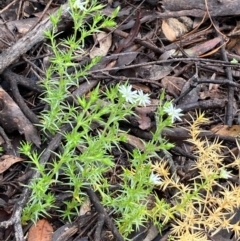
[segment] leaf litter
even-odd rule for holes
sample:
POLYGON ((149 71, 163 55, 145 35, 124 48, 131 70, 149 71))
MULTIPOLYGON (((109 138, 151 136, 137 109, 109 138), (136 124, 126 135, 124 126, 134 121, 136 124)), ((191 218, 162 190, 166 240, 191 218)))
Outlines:
MULTIPOLYGON (((158 105, 159 94, 165 89, 165 99, 175 102, 176 106, 181 105, 182 110, 187 110, 182 121, 177 122, 176 127, 170 128, 163 131, 163 135, 177 146, 170 150, 172 167, 182 180, 190 180, 188 175, 195 175, 187 163, 194 163, 194 155, 192 147, 186 139, 190 139, 189 124, 193 122, 191 116, 196 117, 196 111, 204 111, 210 122, 202 124, 199 136, 206 139, 210 143, 214 142, 212 138, 219 138, 228 149, 225 153, 225 163, 232 162, 230 152, 239 157, 238 141, 240 129, 238 85, 239 71, 239 33, 238 8, 233 12, 226 6, 214 6, 216 2, 208 0, 208 14, 213 17, 215 21, 205 17, 206 11, 204 3, 197 8, 190 7, 188 12, 184 10, 184 4, 181 0, 176 7, 173 0, 162 1, 162 5, 149 1, 141 4, 137 1, 132 1, 128 3, 115 1, 104 2, 106 6, 103 12, 109 13, 119 4, 121 8, 116 20, 118 25, 116 29, 106 28, 87 43, 89 54, 83 61, 88 61, 88 57, 92 58, 98 55, 105 56, 89 73, 87 77, 89 82, 95 82, 84 93, 91 92, 98 81, 102 87, 119 82, 123 83, 127 80, 134 87, 150 95, 151 103, 146 106, 135 108, 136 120, 128 124, 130 133, 126 135, 128 144, 133 147, 144 151, 143 138, 149 139, 156 124, 153 115, 158 105), (194 21, 198 21, 201 17, 200 24, 195 28, 194 21), (195 82, 191 79, 196 73, 196 68, 198 72, 195 82), (238 62, 231 63, 232 58, 238 62), (210 77, 215 73, 215 78, 210 77)), ((23 185, 16 184, 16 180, 21 177, 24 185, 29 182, 28 170, 31 166, 20 155, 18 149, 21 141, 28 140, 38 147, 41 146, 40 135, 33 123, 26 117, 26 113, 15 98, 8 81, 3 74, 1 78, 0 123, 6 133, 1 133, 3 149, 0 162, 1 184, 2 193, 8 196, 8 200, 0 202, 0 207, 6 216, 13 215, 12 204, 22 192, 23 185)), ((0 55, 4 58, 10 46, 14 46, 16 40, 20 41, 40 19, 39 25, 51 13, 62 5, 64 1, 54 1, 49 6, 46 1, 36 3, 32 1, 24 1, 23 6, 17 0, 15 5, 5 3, 6 9, 1 14, 0 31, 1 35, 0 48, 0 55), (46 10, 45 16, 41 20, 42 13, 46 10)), ((56 240, 67 230, 73 231, 66 233, 66 241, 69 237, 90 240, 88 233, 92 237, 94 223, 98 223, 93 208, 88 202, 86 212, 82 215, 86 219, 82 224, 78 216, 72 224, 57 219, 53 210, 49 210, 49 219, 40 219, 28 232, 28 241, 35 240, 39 241, 56 240), (88 226, 90 219, 93 224, 88 226), (77 222, 81 228, 77 228, 77 222), (62 227, 61 232, 57 232, 62 227)), ((33 81, 37 83, 44 77, 43 61, 49 53, 45 45, 40 42, 35 48, 26 49, 24 58, 18 59, 13 56, 14 62, 13 66, 0 67, 1 73, 7 68, 12 69, 15 73, 24 78, 26 82, 33 81)), ((154 225, 147 222, 145 226, 135 230, 132 234, 132 240, 163 240, 170 235, 170 227, 176 223, 169 222, 163 231, 162 236, 154 229, 154 225)), ((38 93, 17 80, 21 95, 30 110, 38 115, 44 108, 44 104, 39 101, 38 93)), ((209 240, 233 240, 234 233, 223 228, 216 234, 207 233, 209 240)), ((234 185, 239 185, 239 170, 231 168, 233 177, 226 182, 220 180, 218 185, 226 185, 228 181, 234 185)), ((68 90, 73 93, 79 93, 87 82, 83 81, 68 90)), ((10 241, 16 234, 12 229, 0 230, 1 237, 11 236, 10 241)), ((171 191, 155 190, 171 204, 171 191)), ((113 173, 117 176, 122 165, 129 165, 126 156, 125 161, 120 165, 116 164, 113 173)), ((112 235, 102 228, 101 233, 104 240, 113 240, 112 235)), ((59 197, 60 202, 66 202, 68 195, 64 196, 66 190, 57 190, 63 195, 59 197)), ((119 150, 113 150, 115 157, 124 156, 126 152, 119 150)), ((72 21, 66 21, 62 28, 62 32, 67 35, 68 25, 72 21)), ((239 219, 239 209, 235 209, 235 219, 239 219)), ((194 2, 194 7, 200 3, 194 2)), ((231 4, 237 4, 236 0, 231 4)))

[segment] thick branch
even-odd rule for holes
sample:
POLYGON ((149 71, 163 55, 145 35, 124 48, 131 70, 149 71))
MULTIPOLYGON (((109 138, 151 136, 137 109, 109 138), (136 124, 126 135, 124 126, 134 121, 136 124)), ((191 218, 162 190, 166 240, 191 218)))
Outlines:
MULTIPOLYGON (((28 51, 35 45, 40 42, 44 41, 45 37, 44 34, 45 32, 53 27, 49 17, 48 17, 36 26, 33 30, 29 32, 15 43, 14 45, 10 47, 6 50, 0 55, 0 74, 11 64, 16 60, 22 55, 28 51)), ((69 12, 69 8, 67 4, 66 4, 62 6, 62 11, 61 20, 58 26, 58 31, 61 31, 61 29, 66 28, 66 23, 68 23, 71 21, 71 17, 69 12)))
POLYGON ((203 17, 206 12, 206 4, 207 4, 209 12, 211 16, 221 16, 236 15, 240 15, 239 0, 196 0, 187 0, 189 1, 183 0, 163 0, 162 3, 162 8, 163 8, 165 12, 184 12, 186 16, 187 15, 192 16, 203 17))

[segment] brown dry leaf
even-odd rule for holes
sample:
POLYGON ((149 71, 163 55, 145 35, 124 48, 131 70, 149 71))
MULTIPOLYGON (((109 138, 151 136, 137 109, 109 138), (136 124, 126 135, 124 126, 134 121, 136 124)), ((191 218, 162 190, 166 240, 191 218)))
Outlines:
POLYGON ((29 18, 32 14, 33 13, 35 12, 35 8, 32 3, 28 1, 24 1, 23 4, 22 9, 22 13, 25 18, 29 18))
POLYGON ((135 23, 134 24, 130 31, 130 32, 127 37, 123 41, 114 52, 114 54, 120 53, 122 50, 127 48, 131 46, 134 41, 134 40, 137 36, 138 35, 141 24, 140 21, 140 11, 137 11, 135 23))
POLYGON ((186 82, 186 80, 180 77, 168 76, 166 77, 164 77, 161 82, 163 87, 171 94, 176 97, 177 96, 179 96, 183 87, 186 82))
POLYGON ((216 49, 214 49, 216 46, 217 45, 221 42, 221 38, 220 37, 216 37, 216 38, 206 41, 200 44, 197 44, 192 47, 188 49, 184 49, 184 53, 181 51, 177 51, 171 56, 174 57, 180 57, 184 55, 182 54, 186 54, 190 57, 195 57, 202 56, 204 53, 206 57, 206 55, 216 51, 216 49))
POLYGON ((162 30, 164 34, 169 41, 174 41, 181 36, 182 36, 191 30, 193 25, 193 21, 188 17, 182 17, 178 18, 172 18, 164 19, 162 22, 162 30))
MULTIPOLYGON (((196 45, 191 48, 184 50, 188 56, 189 55, 190 57, 199 56, 200 56, 214 49, 216 45, 220 43, 221 41, 221 37, 216 37, 216 38, 209 40, 201 44, 196 45)), ((178 55, 179 57, 179 54, 178 55)))
POLYGON ((19 39, 20 38, 30 30, 28 29, 31 29, 37 21, 39 19, 35 18, 27 18, 29 19, 25 19, 17 20, 6 23, 7 28, 12 32, 16 31, 16 29, 18 30, 16 34, 14 36, 19 39))
POLYGON ((135 147, 137 147, 139 150, 144 151, 145 149, 144 143, 143 143, 141 139, 135 136, 129 134, 123 133, 125 134, 121 133, 122 136, 123 134, 126 138, 128 143, 135 147))
POLYGON ((235 37, 230 37, 232 38, 228 40, 230 41, 226 44, 226 49, 229 51, 230 50, 234 51, 232 50, 237 43, 238 41, 238 36, 235 37))
POLYGON ((226 125, 218 125, 214 127, 210 130, 216 134, 224 136, 236 137, 239 136, 240 132, 240 125, 234 125, 231 127, 230 127, 226 125))
POLYGON ((176 53, 176 49, 174 49, 176 48, 165 51, 164 52, 159 58, 159 60, 167 60, 168 59, 176 53))
MULTIPOLYGON (((44 14, 43 19, 47 18, 47 17, 55 12, 57 12, 55 11, 59 8, 55 7, 57 8, 52 8, 48 9, 46 13, 44 14)), ((41 17, 41 16, 43 12, 41 11, 34 13, 31 14, 38 18, 41 17)))
POLYGON ((149 129, 151 126, 151 120, 147 115, 148 112, 145 112, 145 110, 138 110, 140 111, 136 111, 137 115, 138 115, 138 119, 139 127, 140 129, 145 130, 149 129))
POLYGON ((41 142, 40 138, 38 134, 37 130, 33 124, 27 119, 21 110, 18 106, 8 94, 7 92, 0 87, 0 125, 8 132, 14 132, 12 131, 18 130, 21 134, 24 133, 26 141, 34 143, 38 148, 40 146, 41 142))
POLYGON ((209 86, 209 91, 214 91, 219 90, 219 88, 220 84, 218 84, 210 83, 209 86))
POLYGON ((209 84, 209 89, 207 90, 202 91, 204 92, 200 92, 200 99, 203 100, 207 98, 214 99, 214 98, 219 99, 226 99, 227 97, 227 96, 226 92, 219 89, 220 85, 218 84, 209 84))
POLYGON ((22 158, 10 155, 4 155, 0 157, 0 173, 3 173, 5 171, 11 166, 15 163, 25 160, 22 158))
POLYGON ((227 34, 228 37, 235 36, 240 36, 240 21, 237 21, 237 23, 234 29, 232 31, 231 30, 229 34, 227 34))
MULTIPOLYGON (((195 88, 194 88, 179 101, 179 105, 183 105, 196 102, 199 98, 199 94, 201 89, 201 84, 200 84, 195 88)), ((191 79, 189 79, 184 85, 182 89, 181 94, 182 94, 191 87, 191 79)))
POLYGON ((90 57, 93 58, 97 56, 106 56, 111 46, 112 42, 112 35, 104 32, 99 32, 101 33, 96 34, 96 40, 99 45, 99 47, 95 46, 93 48, 90 52, 90 57))
POLYGON ((237 42, 232 50, 233 51, 238 55, 240 55, 240 42, 239 44, 240 37, 239 39, 238 37, 237 42))
POLYGON ((28 241, 52 241, 53 229, 49 222, 47 220, 43 219, 41 220, 40 220, 34 225, 30 228, 28 235, 28 241))
POLYGON ((150 93, 151 91, 149 87, 143 84, 139 83, 134 83, 136 84, 132 84, 133 89, 142 90, 144 92, 150 93))
POLYGON ((136 69, 138 75, 143 78, 151 80, 159 80, 166 76, 170 74, 173 69, 170 64, 165 64, 167 65, 151 65, 139 68, 136 69))
POLYGON ((139 128, 143 130, 146 130, 150 128, 151 126, 151 120, 148 116, 149 113, 154 112, 157 108, 157 106, 148 106, 144 107, 137 107, 136 106, 135 111, 138 117, 139 128))
POLYGON ((79 214, 79 216, 83 216, 87 214, 87 213, 91 211, 91 203, 89 198, 87 196, 86 198, 82 205, 81 206, 79 214))
MULTIPOLYGON (((122 55, 119 56, 115 67, 126 66, 130 64, 135 60, 139 53, 137 52, 130 52, 130 53, 122 55)), ((125 52, 124 50, 123 53, 125 53, 129 52, 128 48, 125 52)))

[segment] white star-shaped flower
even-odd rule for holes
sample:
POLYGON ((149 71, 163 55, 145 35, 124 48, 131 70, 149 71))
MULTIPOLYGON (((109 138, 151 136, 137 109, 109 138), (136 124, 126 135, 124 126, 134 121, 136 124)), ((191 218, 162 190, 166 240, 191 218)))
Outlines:
POLYGON ((229 172, 222 168, 220 172, 220 178, 227 179, 231 178, 232 177, 231 172, 229 172))
POLYGON ((180 122, 181 120, 180 116, 182 116, 184 115, 180 112, 183 111, 179 108, 175 108, 172 103, 169 103, 171 104, 166 107, 164 107, 164 112, 168 114, 171 118, 172 119, 172 123, 174 123, 175 119, 178 119, 180 122))
POLYGON ((136 100, 138 105, 141 106, 145 106, 151 103, 151 101, 148 94, 144 94, 142 90, 138 90, 137 92, 137 96, 136 100))
POLYGON ((154 184, 155 185, 161 185, 162 184, 161 177, 160 179, 159 175, 155 174, 152 172, 150 176, 150 182, 154 184))
POLYGON ((75 0, 74 5, 72 5, 76 8, 78 8, 83 11, 86 10, 85 6, 86 2, 83 0, 75 0))
POLYGON ((125 98, 126 101, 132 104, 136 103, 137 95, 137 91, 132 91, 132 85, 127 86, 123 85, 122 85, 118 87, 119 92, 121 93, 123 98, 125 98))

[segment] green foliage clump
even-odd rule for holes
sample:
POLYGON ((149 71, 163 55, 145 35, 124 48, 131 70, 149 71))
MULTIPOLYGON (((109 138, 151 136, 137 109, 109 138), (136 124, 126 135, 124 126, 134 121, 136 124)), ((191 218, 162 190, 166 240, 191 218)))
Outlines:
MULTIPOLYGON (((22 143, 21 152, 29 157, 35 168, 40 174, 39 178, 32 180, 29 186, 32 192, 31 197, 23 212, 22 219, 24 223, 30 220, 36 221, 39 217, 49 215, 50 208, 59 209, 55 207, 56 197, 51 189, 53 186, 67 187, 67 192, 71 192, 71 198, 64 202, 65 208, 58 211, 62 218, 70 221, 78 212, 86 196, 83 189, 90 187, 100 194, 103 205, 113 210, 116 217, 116 222, 124 238, 133 230, 133 226, 140 226, 148 217, 146 206, 148 196, 152 191, 154 184, 151 180, 151 169, 150 158, 157 156, 156 151, 162 150, 166 151, 173 146, 163 139, 160 134, 164 127, 172 125, 172 120, 170 116, 164 119, 162 115, 166 114, 163 110, 169 103, 162 104, 163 96, 162 94, 156 117, 159 123, 156 132, 151 141, 147 142, 142 141, 145 150, 135 149, 129 157, 131 169, 122 167, 122 171, 119 177, 121 181, 121 186, 115 193, 111 191, 112 185, 106 174, 115 166, 114 157, 111 153, 113 147, 121 149, 120 144, 127 141, 127 132, 120 129, 119 125, 120 121, 127 121, 127 116, 134 115, 133 109, 137 103, 128 103, 119 90, 128 90, 129 95, 137 93, 131 91, 129 87, 120 88, 120 85, 101 90, 97 87, 86 96, 74 98, 74 105, 67 104, 66 99, 70 94, 69 87, 78 85, 78 79, 87 75, 87 71, 98 62, 94 59, 83 68, 79 69, 73 56, 76 51, 81 52, 83 57, 85 52, 81 49, 86 38, 104 27, 113 25, 113 18, 105 18, 97 12, 103 7, 92 0, 88 8, 79 14, 79 9, 74 7, 74 1, 70 1, 70 6, 74 24, 73 35, 67 39, 57 42, 55 33, 60 14, 51 17, 54 27, 52 31, 47 32, 46 36, 50 42, 50 46, 54 54, 51 60, 51 65, 47 70, 45 79, 42 84, 46 90, 42 99, 48 105, 48 109, 42 112, 41 117, 42 121, 40 126, 45 133, 51 135, 58 133, 65 124, 71 124, 71 131, 63 134, 64 138, 59 148, 61 152, 53 153, 53 157, 48 165, 44 166, 39 162, 41 155, 31 150, 30 144, 22 143), (92 22, 85 27, 84 23, 87 16, 92 16, 92 22), (70 74, 68 73, 69 67, 74 67, 74 71, 70 74), (79 30, 82 35, 79 37, 79 30)), ((144 97, 148 101, 146 96, 141 93, 138 98, 144 97)), ((144 104, 144 99, 140 100, 144 104)))

